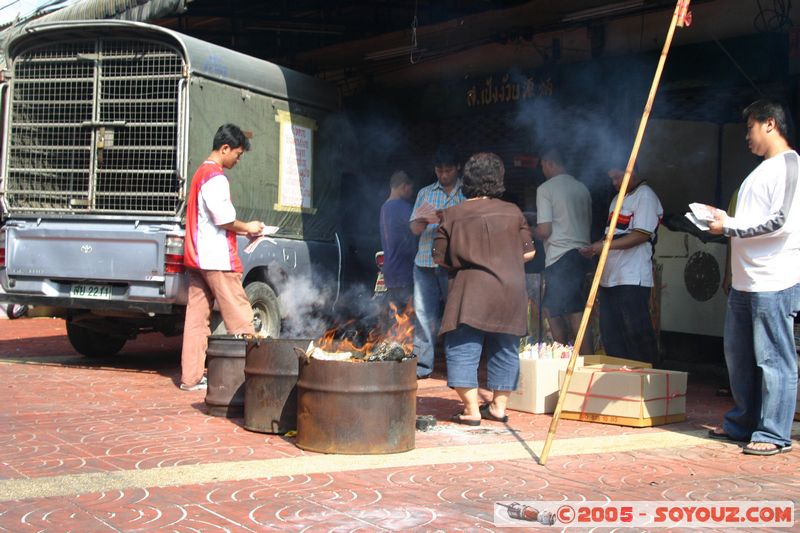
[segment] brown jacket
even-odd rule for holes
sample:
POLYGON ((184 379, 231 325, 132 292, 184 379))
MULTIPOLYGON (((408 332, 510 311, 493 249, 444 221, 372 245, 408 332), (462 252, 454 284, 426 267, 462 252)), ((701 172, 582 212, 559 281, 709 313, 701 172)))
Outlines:
POLYGON ((527 333, 527 297, 522 253, 534 250, 529 227, 518 206, 498 199, 482 198, 467 201, 446 210, 434 240, 433 260, 449 270, 449 289, 440 334, 453 330, 461 323, 487 332, 504 333, 522 336, 527 333))

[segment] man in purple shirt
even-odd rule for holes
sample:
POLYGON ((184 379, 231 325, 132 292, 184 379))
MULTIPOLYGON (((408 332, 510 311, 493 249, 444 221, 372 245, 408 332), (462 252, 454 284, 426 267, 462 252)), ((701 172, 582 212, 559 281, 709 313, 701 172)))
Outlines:
POLYGON ((384 261, 382 270, 387 291, 388 301, 394 304, 400 312, 406 307, 412 295, 413 285, 413 271, 414 259, 417 252, 417 240, 410 230, 408 222, 412 212, 413 183, 404 171, 400 170, 394 172, 390 179, 390 195, 381 208, 380 217, 380 226, 381 242, 384 255, 384 261))

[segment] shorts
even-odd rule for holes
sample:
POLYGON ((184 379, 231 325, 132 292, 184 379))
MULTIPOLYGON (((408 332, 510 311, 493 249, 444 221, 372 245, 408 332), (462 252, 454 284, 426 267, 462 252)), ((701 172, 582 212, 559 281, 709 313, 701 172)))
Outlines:
POLYGON ((544 272, 545 284, 545 291, 543 301, 543 306, 550 316, 559 316, 581 312, 586 302, 585 279, 591 265, 591 260, 582 256, 576 248, 566 253, 553 264, 545 268, 544 272))

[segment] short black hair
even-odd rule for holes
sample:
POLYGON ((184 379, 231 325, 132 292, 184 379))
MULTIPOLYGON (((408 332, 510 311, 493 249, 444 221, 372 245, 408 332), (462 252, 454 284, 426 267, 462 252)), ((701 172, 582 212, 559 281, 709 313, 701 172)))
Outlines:
POLYGON ((243 147, 246 152, 250 149, 250 142, 246 135, 238 126, 229 123, 219 127, 214 137, 212 149, 216 151, 226 144, 234 149, 236 148, 243 147))
POLYGON ((393 189, 405 184, 411 184, 412 182, 406 172, 402 170, 397 170, 390 176, 390 188, 393 189))
POLYGON ((453 145, 447 144, 442 144, 437 149, 433 158, 433 167, 453 166, 460 167, 460 159, 458 155, 458 150, 453 145))
POLYGON ((744 120, 752 119, 760 123, 764 123, 770 118, 774 119, 778 131, 783 138, 789 140, 789 117, 784 105, 774 100, 764 99, 760 99, 747 106, 742 113, 744 120))
POLYGON ((505 191, 504 182, 504 165, 500 157, 493 153, 483 152, 473 154, 464 166, 462 189, 463 194, 468 198, 473 198, 481 196, 500 198, 505 191))

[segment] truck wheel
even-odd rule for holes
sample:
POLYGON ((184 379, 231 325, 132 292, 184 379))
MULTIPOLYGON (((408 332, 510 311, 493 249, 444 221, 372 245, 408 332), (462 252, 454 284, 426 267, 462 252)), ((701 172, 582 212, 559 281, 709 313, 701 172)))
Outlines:
POLYGON ((245 292, 251 304, 254 315, 254 326, 257 335, 278 338, 280 334, 281 323, 279 305, 277 297, 272 289, 268 284, 261 282, 252 282, 245 287, 245 292))
POLYGON ((128 339, 121 337, 108 335, 86 328, 76 325, 68 321, 66 324, 68 338, 71 344, 76 351, 84 356, 92 358, 116 355, 123 347, 128 339))

